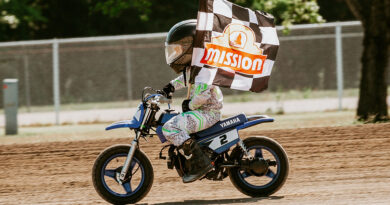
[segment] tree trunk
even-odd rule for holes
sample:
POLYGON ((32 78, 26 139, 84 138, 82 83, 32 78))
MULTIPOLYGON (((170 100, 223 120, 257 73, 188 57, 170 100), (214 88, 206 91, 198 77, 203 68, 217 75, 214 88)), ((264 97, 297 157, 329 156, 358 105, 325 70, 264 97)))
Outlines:
POLYGON ((383 43, 385 38, 378 38, 374 36, 370 35, 369 31, 365 31, 364 42, 364 50, 362 58, 362 76, 360 86, 359 100, 357 114, 359 120, 368 121, 378 121, 387 120, 388 118, 387 104, 386 100, 387 94, 387 75, 388 53, 387 45, 383 43))
POLYGON ((383 0, 372 0, 369 8, 361 15, 364 29, 364 39, 363 43, 364 47, 363 55, 361 59, 362 63, 362 73, 357 114, 358 119, 363 121, 370 122, 385 121, 389 120, 386 98, 387 98, 387 72, 389 52, 388 29, 386 21, 386 12, 385 12, 383 0))

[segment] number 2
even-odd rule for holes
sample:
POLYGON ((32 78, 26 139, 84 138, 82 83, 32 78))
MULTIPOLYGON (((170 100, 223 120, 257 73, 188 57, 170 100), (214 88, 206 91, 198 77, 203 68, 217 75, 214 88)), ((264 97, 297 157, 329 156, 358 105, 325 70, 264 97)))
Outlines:
POLYGON ((225 135, 223 135, 218 138, 220 138, 220 142, 222 146, 223 145, 227 143, 228 141, 226 138, 228 137, 225 135))

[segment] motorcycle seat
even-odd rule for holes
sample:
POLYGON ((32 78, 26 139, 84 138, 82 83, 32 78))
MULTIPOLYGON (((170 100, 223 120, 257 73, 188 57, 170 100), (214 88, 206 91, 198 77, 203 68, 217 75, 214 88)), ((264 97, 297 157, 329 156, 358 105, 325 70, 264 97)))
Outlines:
POLYGON ((245 115, 246 114, 241 114, 234 116, 220 121, 211 127, 193 134, 194 135, 196 139, 200 139, 211 136, 215 134, 219 134, 219 133, 233 129, 233 128, 243 124, 248 121, 245 115))

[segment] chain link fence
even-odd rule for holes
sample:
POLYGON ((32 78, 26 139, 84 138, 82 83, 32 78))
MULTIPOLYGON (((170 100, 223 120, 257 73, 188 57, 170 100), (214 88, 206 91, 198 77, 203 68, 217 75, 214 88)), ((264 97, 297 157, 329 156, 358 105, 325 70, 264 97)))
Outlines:
MULTIPOLYGON (((146 86, 160 88, 176 76, 165 63, 164 46, 165 33, 153 34, 67 39, 0 43, 0 80, 7 78, 19 78, 19 92, 20 106, 26 107, 59 104, 124 101, 140 98, 142 88, 146 86)), ((282 35, 283 28, 279 28, 280 46, 278 56, 271 77, 269 88, 270 92, 275 91, 295 89, 334 90, 338 88, 337 79, 337 73, 336 38, 341 39, 340 56, 342 76, 341 88, 358 88, 361 68, 360 59, 362 52, 362 29, 359 22, 333 23, 292 26, 289 35, 282 35), (340 30, 340 36, 336 35, 337 26, 340 30)), ((225 89, 224 94, 240 93, 225 89)), ((2 90, 0 90, 0 99, 2 98, 2 90)))

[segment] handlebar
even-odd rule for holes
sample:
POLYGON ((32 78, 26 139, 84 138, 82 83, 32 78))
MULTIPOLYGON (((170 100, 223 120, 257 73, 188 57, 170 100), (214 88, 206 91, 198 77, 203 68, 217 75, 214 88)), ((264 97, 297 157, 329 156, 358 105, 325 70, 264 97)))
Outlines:
POLYGON ((169 99, 164 96, 161 94, 146 94, 144 100, 144 102, 151 100, 154 98, 155 102, 160 103, 165 103, 169 104, 172 103, 172 99, 169 99))
POLYGON ((150 87, 145 87, 142 93, 142 103, 144 104, 148 102, 149 100, 152 107, 158 107, 158 104, 162 104, 167 103, 168 105, 168 109, 172 109, 171 108, 170 104, 172 103, 172 99, 170 99, 161 94, 157 93, 157 91, 150 87), (145 93, 146 90, 150 90, 154 92, 155 94, 145 93))

